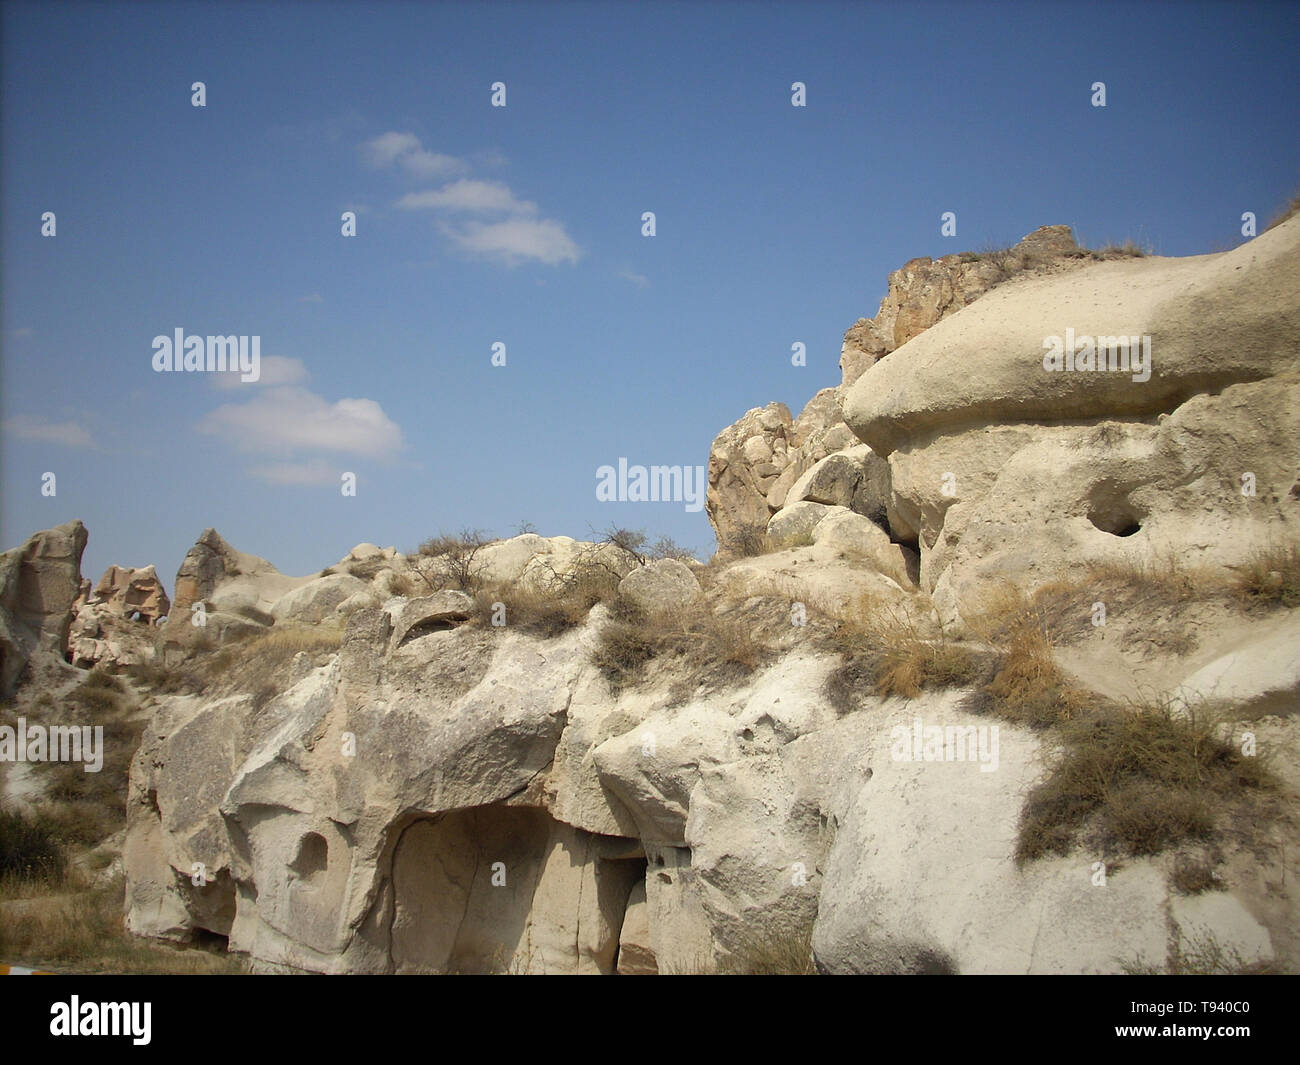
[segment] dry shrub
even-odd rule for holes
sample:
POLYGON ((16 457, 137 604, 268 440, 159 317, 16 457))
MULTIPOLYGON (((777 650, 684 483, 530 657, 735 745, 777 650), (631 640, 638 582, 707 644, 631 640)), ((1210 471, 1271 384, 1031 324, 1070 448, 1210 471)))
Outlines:
POLYGON ((674 675, 676 692, 683 694, 704 684, 718 686, 736 682, 756 669, 771 656, 771 648, 757 636, 755 624, 749 620, 717 615, 704 600, 682 610, 646 613, 621 600, 616 600, 607 623, 602 627, 592 659, 615 690, 641 683, 651 661, 662 661, 674 675))
POLYGON ((46 817, 23 810, 0 808, 0 880, 47 882, 60 882, 67 867, 57 828, 46 817))
POLYGON ((1247 606, 1260 606, 1268 608, 1289 608, 1300 606, 1300 548, 1295 545, 1273 545, 1255 550, 1241 566, 1229 567, 1236 573, 1232 586, 1238 601, 1247 606))
POLYGON ((211 685, 224 690, 253 694, 255 706, 259 709, 283 690, 292 660, 300 651, 311 655, 330 654, 338 651, 343 639, 344 627, 336 623, 323 623, 315 625, 279 625, 264 633, 226 646, 201 662, 202 673, 211 685))
POLYGON ((249 972, 245 957, 226 953, 217 936, 215 948, 174 946, 132 936, 123 928, 124 883, 120 876, 91 886, 79 875, 71 874, 58 882, 40 885, 6 883, 0 890, 0 955, 7 961, 72 972, 231 974, 249 972))
POLYGON ((1270 222, 1263 232, 1266 232, 1284 223, 1300 212, 1300 190, 1297 190, 1289 202, 1270 222))
POLYGON ((858 696, 863 692, 882 697, 897 695, 913 699, 925 690, 965 686, 988 674, 988 654, 949 639, 939 628, 918 620, 905 606, 868 595, 861 598, 853 615, 842 623, 832 639, 844 662, 827 679, 826 696, 841 713, 856 707, 858 696))
POLYGON ((1071 684, 1055 662, 1050 641, 1041 629, 1026 624, 1015 629, 1001 646, 992 675, 969 705, 970 709, 991 713, 1010 723, 1036 728, 1042 728, 1068 721, 1076 717, 1096 699, 1092 694, 1071 684))
POLYGON ((151 662, 129 665, 126 670, 126 675, 132 682, 150 692, 158 694, 176 694, 196 692, 203 688, 203 680, 195 670, 186 666, 167 667, 156 660, 151 662))
POLYGON ((1085 822, 1093 825, 1093 843, 1109 853, 1149 855, 1188 840, 1209 840, 1216 834, 1216 810, 1275 786, 1274 777, 1261 757, 1243 755, 1224 736, 1228 718, 1222 710, 1211 706, 1181 708, 1167 702, 1153 701, 1133 707, 1105 707, 1060 725, 1061 752, 1047 778, 1031 791, 1022 814, 1016 851, 1020 864, 1049 853, 1067 854, 1085 822))
POLYGON ((719 973, 726 975, 818 975, 812 949, 812 923, 800 928, 773 927, 765 922, 761 914, 754 923, 739 933, 739 938, 732 951, 720 962, 719 973))

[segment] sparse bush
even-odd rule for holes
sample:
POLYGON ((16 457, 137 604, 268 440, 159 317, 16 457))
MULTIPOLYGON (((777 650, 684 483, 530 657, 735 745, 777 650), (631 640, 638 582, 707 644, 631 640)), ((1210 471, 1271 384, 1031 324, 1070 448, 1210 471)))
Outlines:
POLYGON ((1170 875, 1171 884, 1180 893, 1186 895, 1194 895, 1218 888, 1221 884, 1215 872, 1213 863, 1205 859, 1190 857, 1186 855, 1180 855, 1175 859, 1170 875))
POLYGON ((859 602, 854 616, 841 624, 832 641, 843 657, 843 663, 827 678, 826 695, 841 714, 856 707, 859 694, 863 692, 882 697, 897 695, 913 699, 924 690, 966 686, 988 675, 988 654, 950 640, 939 628, 929 632, 929 627, 911 616, 906 607, 865 596, 859 602))
POLYGON ((63 884, 34 887, 24 884, 6 888, 5 895, 22 902, 23 920, 0 922, 0 957, 30 965, 73 969, 78 972, 147 973, 246 973, 249 965, 244 957, 226 952, 223 940, 213 937, 213 946, 189 945, 184 947, 147 940, 127 933, 123 921, 124 882, 120 876, 91 886, 69 872, 63 884))
POLYGON ((82 682, 81 689, 86 690, 101 689, 120 694, 125 691, 121 682, 115 677, 99 669, 92 669, 82 682))
POLYGON ((10 880, 57 882, 62 879, 66 866, 66 861, 56 833, 45 818, 14 809, 0 808, 0 880, 10 880))
POLYGON ((1276 545, 1254 551, 1244 564, 1232 568, 1235 572, 1234 590, 1240 600, 1247 605, 1290 608, 1300 606, 1300 548, 1295 545, 1276 545))
POLYGON ((174 694, 201 691, 203 686, 202 681, 192 669, 179 667, 169 668, 160 664, 156 661, 130 665, 126 669, 126 676, 134 683, 152 692, 159 694, 174 694))
POLYGON ((1011 723, 1036 728, 1043 728, 1072 720, 1096 700, 1094 695, 1071 684, 1055 662, 1050 641, 1042 630, 1027 624, 1014 630, 1000 649, 992 676, 966 705, 969 710, 987 712, 1011 723))
POLYGON ((812 949, 812 924, 797 930, 770 927, 760 918, 743 931, 732 952, 722 962, 719 972, 726 975, 818 975, 812 949))
POLYGON ((592 659, 616 690, 641 682, 650 661, 672 659, 677 692, 683 695, 703 683, 724 685, 755 671, 772 653, 746 621, 718 615, 703 601, 683 610, 647 614, 623 601, 615 601, 610 621, 602 628, 592 659))
POLYGON ((275 619, 271 614, 247 604, 241 604, 231 608, 231 613, 251 621, 259 625, 269 627, 275 624, 275 619))
POLYGON ((1263 232, 1266 232, 1282 224, 1290 219, 1300 212, 1300 190, 1297 190, 1287 206, 1282 209, 1269 223, 1263 232))
POLYGON ((1022 813, 1015 857, 1020 864, 1049 853, 1066 854, 1085 823, 1093 825, 1096 843, 1106 850, 1137 856, 1154 854, 1186 840, 1211 838, 1215 830, 1215 810, 1247 792, 1274 787, 1272 775, 1258 757, 1245 757, 1222 736, 1223 715, 1204 707, 1178 709, 1167 703, 1151 703, 1131 708, 1105 707, 1060 725, 1062 750, 1047 779, 1032 790, 1022 813))
POLYGON ((721 552, 725 555, 735 557, 755 557, 764 553, 766 549, 767 540, 765 523, 744 523, 732 530, 719 544, 721 552))
POLYGON ((987 262, 995 268, 997 280, 1005 280, 1024 267, 1025 263, 1024 255, 1010 246, 999 246, 987 245, 977 253, 980 261, 987 262))
MULTIPOLYGON (((419 545, 418 556, 438 558, 440 566, 445 572, 446 583, 442 587, 450 586, 473 595, 482 585, 482 563, 476 559, 482 548, 493 542, 492 538, 478 529, 464 529, 456 534, 443 534, 425 541, 419 545)), ((434 591, 440 590, 420 567, 415 571, 434 591)))

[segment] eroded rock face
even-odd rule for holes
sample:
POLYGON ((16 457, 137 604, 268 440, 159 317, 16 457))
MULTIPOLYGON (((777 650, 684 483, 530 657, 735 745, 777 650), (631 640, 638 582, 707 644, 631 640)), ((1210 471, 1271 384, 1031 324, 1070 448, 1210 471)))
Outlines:
POLYGON ((213 529, 208 528, 199 538, 183 559, 174 584, 175 598, 164 632, 164 645, 183 646, 204 638, 220 643, 230 631, 252 631, 266 627, 274 621, 272 609, 282 597, 312 581, 312 577, 296 578, 283 575, 267 560, 240 552, 232 547, 213 529), (202 604, 203 610, 195 611, 196 604, 202 604), (203 624, 194 624, 197 616, 203 624))
MULTIPOLYGON (((210 928, 265 968, 338 972, 685 972, 745 962, 756 928, 779 943, 808 937, 821 972, 1118 972, 1127 964, 1162 965, 1173 947, 1212 933, 1251 960, 1294 959, 1296 914, 1244 882, 1195 900, 1178 896, 1160 859, 1132 858, 1099 889, 1090 851, 1015 865, 1016 822, 1050 752, 1043 735, 968 712, 961 689, 884 700, 864 691, 853 713, 830 705, 824 682, 842 661, 796 633, 743 682, 678 690, 670 673, 636 688, 612 690, 596 664, 610 610, 598 605, 584 624, 551 641, 473 623, 469 596, 443 591, 368 607, 356 598, 342 647, 326 664, 296 658, 280 693, 259 708, 250 697, 162 699, 133 766, 126 851, 130 928, 177 939, 210 928), (908 739, 933 726, 963 738, 969 757, 927 758, 908 739), (205 888, 192 884, 194 862, 208 870, 205 888)), ((934 615, 953 631, 1005 579, 1029 589, 1089 561, 1131 557, 1234 564, 1256 545, 1300 542, 1297 219, 1224 256, 1087 264, 1016 279, 972 303, 980 261, 908 264, 896 307, 858 334, 899 346, 850 385, 845 411, 861 442, 845 438, 833 390, 823 390, 796 419, 779 403, 753 410, 717 438, 710 463, 709 511, 720 537, 754 525, 789 547, 712 570, 704 584, 681 563, 626 564, 621 594, 653 610, 692 607, 730 616, 770 597, 825 613, 849 619, 867 598, 903 621, 934 615), (1152 333, 1152 378, 1124 383, 1042 370, 1043 339, 1066 328, 1152 333), (1229 339, 1216 340, 1202 313, 1221 315, 1229 339)), ((1184 700, 1226 691, 1256 714, 1291 712, 1295 696, 1294 627, 1286 619, 1253 630, 1257 645, 1206 646, 1172 681, 1184 700)), ((282 577, 210 540, 188 560, 191 593, 221 603, 312 603, 323 586, 282 577)), ((528 535, 482 548, 485 579, 541 587, 582 565, 596 545, 528 535)), ((368 594, 391 590, 403 561, 362 544, 344 561, 375 570, 368 594)), ((1064 227, 1048 227, 1022 242, 1020 254, 1050 262, 1074 247, 1064 227)), ((1294 752, 1294 727, 1280 716, 1256 724, 1263 741, 1294 752)), ((1110 661, 1116 639, 1103 631, 1082 661, 1110 661)))
POLYGON ((102 606, 116 615, 129 619, 138 614, 141 621, 151 625, 169 614, 170 602, 153 565, 140 568, 122 567, 112 564, 105 572, 89 596, 89 602, 102 606))
POLYGON ((1292 221, 1230 252, 1181 260, 1143 259, 1090 264, 1068 273, 1018 279, 939 323, 869 369, 849 391, 843 407, 849 424, 890 466, 887 524, 896 539, 917 542, 923 583, 946 622, 957 623, 1001 579, 1031 587, 1081 562, 1175 556, 1190 564, 1236 565, 1270 539, 1294 543, 1300 533, 1295 407, 1300 328, 1300 227, 1292 221), (1142 370, 1111 369, 1108 341, 1101 369, 1051 370, 1043 362, 1068 329, 1075 338, 1121 335, 1149 338, 1142 370), (1242 492, 1248 473, 1254 494, 1242 492))
MULTIPOLYGON (((587 625, 550 642, 456 623, 455 601, 416 604, 409 616, 439 616, 450 624, 395 640, 394 615, 380 609, 357 612, 340 652, 257 711, 250 697, 164 699, 132 767, 127 843, 128 926, 137 933, 184 940, 200 928, 217 932, 264 969, 333 972, 691 972, 752 963, 755 930, 775 944, 811 937, 817 965, 823 972, 1118 972, 1124 964, 1162 964, 1173 932, 1185 939, 1209 927, 1271 959, 1268 931, 1233 895, 1217 906, 1178 904, 1159 860, 1133 859, 1100 893, 1087 852, 1018 869, 1011 855, 1024 794, 1043 770, 1041 736, 966 712, 960 691, 926 693, 914 700, 865 698, 861 712, 842 715, 826 704, 821 688, 838 658, 797 646, 734 687, 673 703, 655 686, 612 694, 589 660, 606 613, 598 607, 587 625), (961 753, 938 761, 899 745, 922 723, 961 735, 961 753), (206 885, 194 886, 195 863, 202 863, 206 885)), ((842 510, 834 519, 880 532, 862 517, 842 510)))
POLYGON ((9 694, 14 690, 30 658, 38 653, 63 659, 67 652, 74 605, 81 594, 80 562, 89 535, 80 521, 73 521, 33 535, 22 546, 0 554, 0 693, 9 694))
POLYGON ((1053 260, 1075 255, 1079 250, 1067 225, 1044 226, 1023 238, 1004 255, 996 256, 969 253, 945 255, 935 261, 928 257, 915 258, 890 274, 888 291, 873 319, 861 319, 847 331, 841 353, 842 390, 847 390, 875 363, 948 316, 970 304, 1010 276, 1040 267, 1053 260))

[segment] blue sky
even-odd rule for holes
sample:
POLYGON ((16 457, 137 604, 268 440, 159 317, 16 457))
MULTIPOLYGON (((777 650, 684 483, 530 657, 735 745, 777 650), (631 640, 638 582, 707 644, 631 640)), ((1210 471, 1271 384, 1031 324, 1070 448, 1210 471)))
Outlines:
POLYGON ((1042 224, 1067 223, 1090 246, 1134 237, 1171 256, 1235 247, 1244 210, 1265 224, 1300 185, 1299 5, 941 4, 93 4, 4 4, 0 210, 0 544, 13 547, 36 530, 79 517, 91 531, 82 571, 95 579, 108 564, 156 564, 168 588, 183 554, 206 526, 293 575, 330 565, 361 540, 411 549, 427 536, 469 525, 507 536, 524 520, 544 534, 582 535, 615 522, 711 551, 708 519, 678 503, 598 503, 595 468, 608 463, 706 465, 711 438, 749 408, 780 399, 796 412, 818 389, 837 384, 841 335, 858 317, 874 315, 890 272, 909 258, 1009 243, 1042 224), (152 371, 153 338, 175 331, 261 336, 263 381, 220 388, 214 375, 152 371), (957 212, 957 237, 940 236, 941 212, 957 212), (1095 80, 1107 83, 1107 107, 1089 105, 1095 80), (807 107, 791 107, 792 82, 807 84, 807 107), (341 472, 357 474, 357 496, 341 495, 341 472), (357 212, 357 236, 340 235, 345 210, 357 212), (205 82, 207 107, 191 106, 192 82, 205 82), (57 236, 40 235, 44 211, 56 212, 57 236), (791 366, 792 343, 807 345, 807 367, 791 366), (641 236, 643 211, 656 213, 656 236, 641 236), (506 107, 490 106, 495 81, 506 83, 506 107), (42 473, 56 473, 56 496, 41 495, 42 473), (506 344, 506 366, 491 366, 493 343, 506 344))

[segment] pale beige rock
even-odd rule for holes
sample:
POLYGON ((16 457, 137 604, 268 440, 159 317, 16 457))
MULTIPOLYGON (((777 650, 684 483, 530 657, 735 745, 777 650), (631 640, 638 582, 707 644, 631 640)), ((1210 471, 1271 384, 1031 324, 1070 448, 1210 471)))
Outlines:
POLYGON ((1068 273, 1022 279, 1001 287, 932 327, 874 365, 842 397, 845 420, 859 437, 883 456, 935 432, 1009 422, 1061 423, 1076 419, 1156 416, 1198 394, 1269 376, 1295 365, 1295 337, 1300 331, 1300 219, 1293 219, 1229 252, 1178 259, 1152 258, 1094 263, 1068 273), (1067 328, 1076 336, 1151 336, 1151 378, 1120 370, 1055 372, 1044 369, 1046 338, 1065 337, 1067 328))
POLYGON ((794 544, 802 545, 802 542, 810 542, 817 524, 832 510, 827 504, 808 501, 799 501, 784 507, 772 517, 767 526, 767 535, 770 542, 777 545, 794 544))
POLYGON ((345 574, 333 574, 313 579, 285 593, 270 607, 269 614, 278 623, 317 624, 336 614, 342 604, 352 596, 365 594, 369 590, 366 582, 353 576, 345 574))
POLYGON ((36 654, 62 659, 66 652, 74 608, 81 591, 80 561, 88 538, 87 531, 80 521, 73 521, 33 535, 22 546, 0 554, 0 694, 6 695, 14 691, 29 660, 36 654))
POLYGON ((645 881, 642 879, 632 887, 620 931, 617 971, 619 975, 656 975, 659 970, 650 940, 650 923, 645 881))
POLYGON ((618 588, 619 596, 640 610, 649 614, 660 612, 681 610, 698 600, 702 594, 699 582, 688 566, 679 560, 670 558, 651 562, 630 571, 620 582, 618 588))
POLYGON ((841 396, 879 360, 952 313, 962 309, 1010 276, 1078 253, 1070 227, 1059 225, 1042 227, 1023 238, 1003 255, 972 254, 946 255, 935 261, 927 257, 915 258, 889 275, 889 288, 874 319, 860 319, 845 335, 840 363, 842 373, 841 396))
POLYGON ((152 564, 141 569, 111 565, 105 572, 91 594, 91 601, 99 603, 120 616, 129 618, 138 613, 142 621, 153 624, 170 612, 170 601, 152 564))

